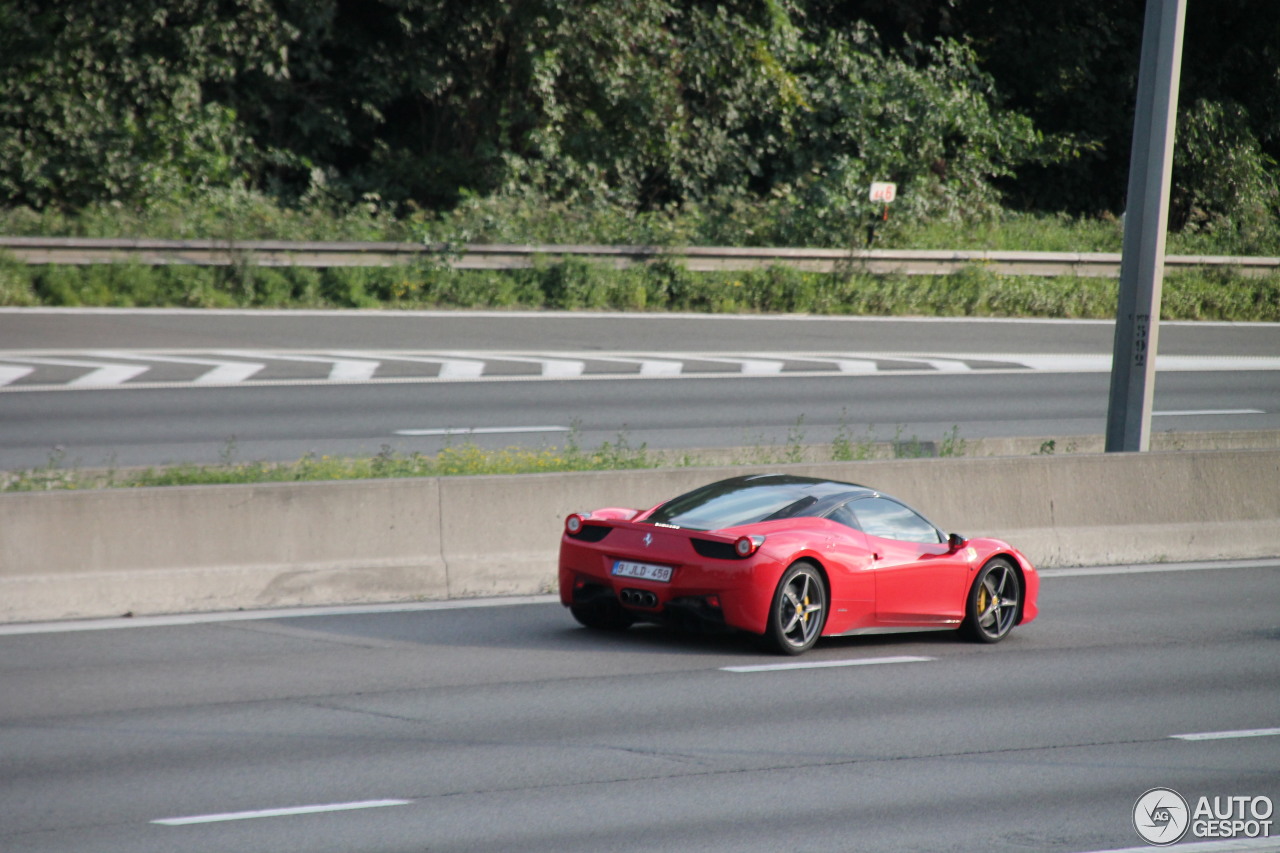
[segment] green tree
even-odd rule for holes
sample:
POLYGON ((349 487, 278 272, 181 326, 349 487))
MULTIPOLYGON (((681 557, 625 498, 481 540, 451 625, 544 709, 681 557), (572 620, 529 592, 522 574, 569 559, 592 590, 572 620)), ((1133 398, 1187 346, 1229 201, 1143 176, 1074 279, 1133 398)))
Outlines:
POLYGON ((233 80, 251 65, 267 73, 283 73, 283 29, 268 0, 91 0, 87 2, 7 0, 0 8, 0 193, 10 205, 54 206, 73 209, 95 201, 123 201, 178 193, 187 188, 229 183, 240 178, 248 141, 230 109, 203 96, 206 83, 233 80))

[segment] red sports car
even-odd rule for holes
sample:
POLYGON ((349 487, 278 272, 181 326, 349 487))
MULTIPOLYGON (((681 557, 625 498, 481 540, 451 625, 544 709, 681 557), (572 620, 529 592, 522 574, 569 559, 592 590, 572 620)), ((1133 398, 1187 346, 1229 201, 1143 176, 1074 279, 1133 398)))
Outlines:
POLYGON ((560 550, 559 581, 561 599, 580 623, 594 629, 622 629, 641 619, 688 621, 737 629, 759 635, 772 650, 793 655, 809 650, 819 637, 954 628, 983 643, 999 642, 1015 627, 1037 617, 1038 574, 1025 556, 1002 540, 948 535, 907 505, 875 490, 843 482, 777 474, 738 477, 710 484, 644 511, 610 507, 567 517, 560 550))

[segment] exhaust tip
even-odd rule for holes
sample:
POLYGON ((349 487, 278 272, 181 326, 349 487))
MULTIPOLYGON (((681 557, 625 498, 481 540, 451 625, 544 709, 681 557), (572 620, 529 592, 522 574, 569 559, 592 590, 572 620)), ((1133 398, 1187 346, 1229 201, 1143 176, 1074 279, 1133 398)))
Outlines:
POLYGON ((654 592, 628 588, 620 591, 618 597, 622 604, 626 606, 648 609, 652 609, 658 607, 658 597, 654 592))

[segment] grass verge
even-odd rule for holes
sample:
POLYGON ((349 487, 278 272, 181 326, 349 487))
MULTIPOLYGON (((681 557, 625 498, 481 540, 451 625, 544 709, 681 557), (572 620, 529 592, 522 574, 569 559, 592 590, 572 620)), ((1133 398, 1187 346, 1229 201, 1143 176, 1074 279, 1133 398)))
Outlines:
POLYGON ((169 486, 328 481, 365 479, 620 470, 721 465, 773 465, 823 460, 848 461, 881 458, 926 458, 964 455, 966 444, 955 427, 938 441, 922 440, 916 436, 905 437, 900 426, 892 441, 876 441, 869 426, 860 437, 842 423, 831 445, 804 444, 803 418, 799 418, 783 445, 761 445, 729 451, 652 451, 644 443, 633 447, 625 432, 593 449, 580 448, 575 430, 564 445, 538 449, 519 448, 485 449, 470 443, 448 446, 435 455, 398 453, 388 446, 371 458, 306 455, 294 462, 236 461, 234 439, 228 441, 217 464, 189 464, 131 469, 83 469, 67 463, 64 451, 55 451, 45 466, 21 471, 0 472, 0 492, 24 492, 169 486))
MULTIPOLYGON (((692 272, 676 259, 623 269, 574 258, 539 263, 527 270, 451 270, 429 262, 394 268, 304 268, 157 266, 118 264, 84 266, 28 265, 0 255, 0 306, 251 308, 528 309, 769 313, 775 312, 838 315, 1079 318, 1111 319, 1115 313, 1117 286, 1115 280, 1100 278, 1009 276, 977 263, 947 276, 872 275, 858 270, 831 274, 805 272, 779 266, 747 272, 692 272)), ((1169 320, 1280 321, 1280 272, 1253 278, 1231 269, 1178 270, 1165 277, 1161 318, 1169 320)))

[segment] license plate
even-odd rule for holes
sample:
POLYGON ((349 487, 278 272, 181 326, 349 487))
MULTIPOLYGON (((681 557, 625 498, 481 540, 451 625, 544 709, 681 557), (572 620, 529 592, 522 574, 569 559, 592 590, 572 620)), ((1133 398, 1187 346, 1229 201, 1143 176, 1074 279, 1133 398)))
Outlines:
POLYGON ((612 572, 614 576, 634 578, 665 583, 669 582, 673 573, 673 567, 619 560, 613 564, 612 572))

